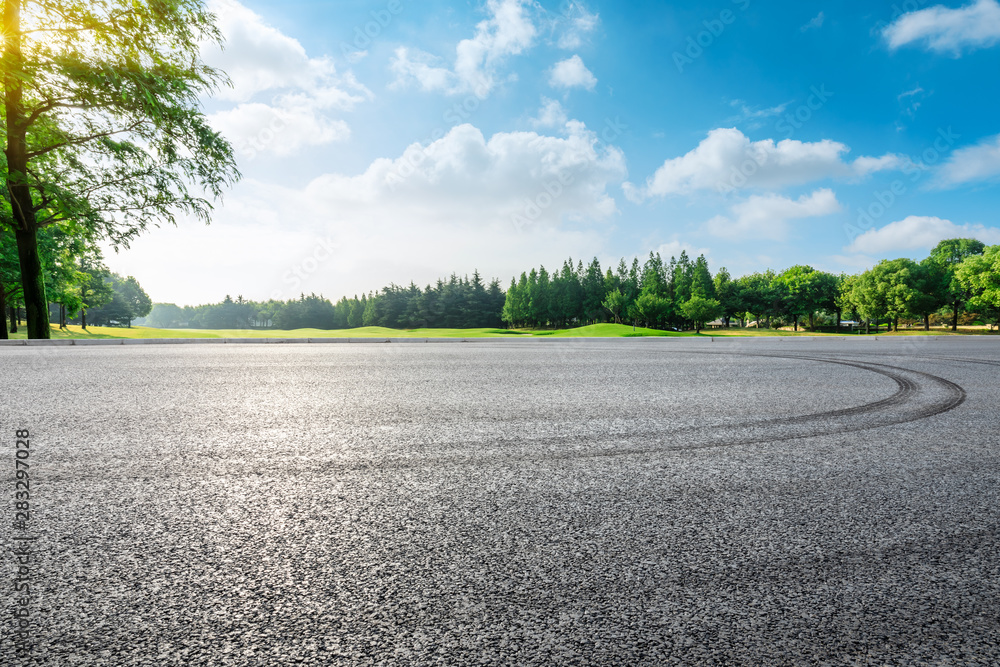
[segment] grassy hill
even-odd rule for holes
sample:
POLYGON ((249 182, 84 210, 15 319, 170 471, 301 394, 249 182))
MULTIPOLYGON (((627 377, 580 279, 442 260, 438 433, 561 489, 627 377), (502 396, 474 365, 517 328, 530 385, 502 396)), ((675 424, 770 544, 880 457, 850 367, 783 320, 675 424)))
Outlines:
MULTIPOLYGON (((451 338, 608 338, 631 337, 694 337, 694 332, 678 332, 639 328, 616 324, 598 324, 562 330, 453 329, 431 329, 397 330, 379 327, 366 327, 347 330, 320 330, 316 329, 282 330, 227 330, 159 329, 139 326, 127 328, 90 327, 85 331, 78 326, 71 326, 65 331, 52 326, 52 339, 126 339, 245 338, 249 339, 270 338, 451 338)), ((784 330, 732 329, 705 331, 700 336, 726 337, 793 336, 829 336, 846 334, 817 334, 784 330)), ((939 330, 928 332, 914 329, 891 334, 882 333, 878 335, 956 335, 949 331, 939 330)), ((959 334, 987 334, 987 330, 980 328, 960 329, 959 334)), ((23 329, 16 334, 10 334, 11 339, 24 339, 25 333, 23 329)))

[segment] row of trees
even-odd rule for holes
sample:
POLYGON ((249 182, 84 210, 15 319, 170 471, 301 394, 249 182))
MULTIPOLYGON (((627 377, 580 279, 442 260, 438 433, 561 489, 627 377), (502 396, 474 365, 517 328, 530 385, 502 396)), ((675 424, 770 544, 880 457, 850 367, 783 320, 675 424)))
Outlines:
MULTIPOLYGON (((100 251, 92 239, 82 234, 68 234, 59 226, 53 226, 39 231, 39 257, 49 302, 49 319, 58 322, 61 328, 72 322, 110 326, 130 326, 131 321, 143 317, 150 312, 152 305, 149 297, 133 276, 124 277, 110 272, 104 264, 100 251)), ((22 310, 25 303, 19 263, 11 232, 0 229, 0 321, 9 316, 9 332, 17 332, 22 310)), ((8 339, 8 326, 0 326, 0 339, 8 339)))
POLYGON ((229 295, 222 303, 182 308, 172 304, 156 304, 145 322, 151 326, 165 328, 179 327, 217 329, 274 328, 283 330, 305 328, 328 329, 347 329, 365 326, 379 326, 393 328, 469 328, 501 326, 500 313, 506 297, 497 279, 486 286, 476 271, 471 278, 452 275, 448 281, 440 280, 422 290, 412 283, 406 288, 394 285, 383 288, 379 293, 340 299, 336 304, 320 295, 303 295, 297 300, 257 302, 244 300, 241 295, 234 301, 229 295))
POLYGON ((768 271, 733 279, 724 267, 713 278, 703 255, 692 262, 685 253, 665 264, 658 254, 651 254, 642 267, 635 259, 630 267, 622 260, 616 269, 603 272, 596 258, 587 266, 566 261, 560 271, 551 274, 543 267, 524 273, 509 286, 502 316, 509 325, 533 327, 562 326, 574 323, 627 322, 655 328, 699 328, 706 322, 719 317, 727 328, 735 319, 742 326, 755 319, 757 326, 769 327, 777 323, 792 325, 797 331, 801 322, 815 329, 818 316, 838 327, 845 312, 869 325, 884 320, 898 327, 900 318, 920 319, 928 329, 932 315, 947 309, 953 329, 957 329, 960 315, 971 308, 987 319, 1000 323, 1000 266, 996 259, 1000 247, 987 248, 980 240, 954 239, 941 242, 922 263, 907 259, 886 260, 860 275, 834 275, 799 264, 780 273, 768 271))
POLYGON ((906 259, 886 260, 860 275, 834 275, 800 264, 779 273, 768 270, 733 279, 724 267, 713 276, 704 255, 692 261, 685 252, 667 262, 653 252, 644 263, 620 261, 615 269, 604 270, 596 258, 588 264, 570 259, 551 274, 543 266, 521 274, 504 293, 496 279, 486 286, 477 271, 472 278, 451 278, 426 287, 390 285, 375 293, 333 302, 314 294, 289 301, 252 302, 228 297, 220 304, 181 308, 171 304, 156 304, 147 322, 151 326, 205 328, 347 329, 365 326, 396 328, 491 328, 505 325, 516 328, 568 327, 607 322, 628 323, 654 328, 699 328, 719 317, 723 326, 784 326, 816 328, 821 324, 839 327, 845 313, 869 326, 883 321, 898 327, 900 319, 920 320, 928 329, 933 314, 946 315, 955 329, 961 314, 974 311, 984 318, 1000 322, 1000 245, 989 248, 972 239, 942 241, 923 262, 906 259))
POLYGON ((1000 324, 1000 246, 987 247, 980 241, 968 239, 943 240, 921 263, 906 259, 884 260, 870 270, 858 275, 845 277, 840 288, 838 304, 843 309, 868 322, 883 320, 898 328, 900 318, 917 318, 923 321, 924 328, 929 329, 931 315, 944 309, 950 313, 952 329, 956 329, 962 312, 974 311, 990 322, 1000 324))

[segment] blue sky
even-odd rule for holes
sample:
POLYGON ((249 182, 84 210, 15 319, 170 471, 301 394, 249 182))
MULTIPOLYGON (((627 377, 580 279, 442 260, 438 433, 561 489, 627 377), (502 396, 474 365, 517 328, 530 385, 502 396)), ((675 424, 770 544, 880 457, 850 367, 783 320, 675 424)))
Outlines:
POLYGON ((120 254, 108 253, 111 269, 136 276, 156 301, 195 304, 239 294, 251 299, 292 298, 305 291, 338 298, 413 280, 422 286, 451 272, 509 279, 532 266, 558 267, 567 256, 616 264, 620 257, 706 253, 714 271, 724 265, 735 275, 805 263, 830 271, 859 271, 886 257, 922 257, 941 238, 972 236, 999 244, 1000 123, 996 109, 1000 63, 1000 4, 997 0, 791 3, 742 0, 651 2, 489 0, 451 3, 436 0, 310 1, 212 0, 228 44, 224 53, 206 45, 204 58, 228 72, 234 84, 204 102, 213 123, 235 144, 244 180, 219 204, 210 228, 194 222, 152 231, 120 254))

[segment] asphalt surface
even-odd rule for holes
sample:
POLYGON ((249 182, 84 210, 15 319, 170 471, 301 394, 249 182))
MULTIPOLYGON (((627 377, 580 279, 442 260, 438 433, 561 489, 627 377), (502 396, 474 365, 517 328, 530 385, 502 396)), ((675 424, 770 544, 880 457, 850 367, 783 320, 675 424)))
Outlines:
POLYGON ((28 660, 13 655, 13 500, 4 505, 0 662, 4 665, 914 665, 1000 665, 1000 339, 971 338, 509 341, 444 344, 0 348, 0 471, 6 499, 14 496, 14 429, 31 431, 32 639, 36 647, 28 660))

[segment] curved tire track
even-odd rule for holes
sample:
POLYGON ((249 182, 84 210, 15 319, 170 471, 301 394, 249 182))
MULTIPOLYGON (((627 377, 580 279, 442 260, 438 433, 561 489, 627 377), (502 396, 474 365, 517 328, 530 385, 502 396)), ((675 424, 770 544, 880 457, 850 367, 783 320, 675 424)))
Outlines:
MULTIPOLYGON (((752 445, 833 435, 846 435, 927 419, 956 409, 966 401, 967 393, 960 385, 935 375, 881 363, 784 354, 738 354, 747 357, 762 357, 832 364, 851 367, 887 377, 896 383, 897 391, 889 397, 874 402, 848 408, 796 416, 696 427, 684 427, 609 433, 600 435, 572 434, 539 438, 510 436, 498 438, 486 443, 486 450, 477 450, 468 454, 444 453, 419 458, 386 457, 364 462, 332 464, 338 467, 418 467, 430 464, 479 465, 486 461, 544 461, 615 457, 752 445)), ((690 352, 685 353, 717 356, 734 353, 690 352)), ((470 448, 469 443, 449 443, 457 447, 470 448)), ((450 444, 438 442, 431 449, 450 444)))

